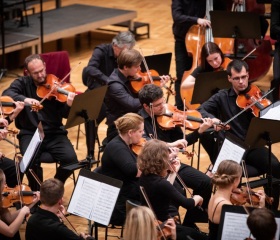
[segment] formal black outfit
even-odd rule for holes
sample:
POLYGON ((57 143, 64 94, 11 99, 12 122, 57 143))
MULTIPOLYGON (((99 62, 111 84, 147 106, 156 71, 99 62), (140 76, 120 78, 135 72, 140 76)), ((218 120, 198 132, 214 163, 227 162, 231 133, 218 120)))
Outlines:
MULTIPOLYGON (((117 68, 117 62, 114 53, 112 44, 102 44, 95 47, 87 66, 83 69, 82 76, 83 83, 89 88, 86 91, 94 89, 107 84, 109 77, 115 68, 117 68)), ((97 127, 106 117, 106 106, 103 101, 99 115, 96 121, 97 124, 96 129, 93 121, 88 122, 85 126, 86 130, 87 144, 88 151, 88 155, 94 155, 95 141, 96 137, 97 127)))
POLYGON ((118 133, 115 126, 114 121, 127 113, 132 112, 137 113, 142 107, 137 95, 132 92, 130 82, 121 72, 119 69, 114 69, 113 73, 110 76, 108 82, 108 87, 107 92, 105 98, 105 103, 107 107, 107 122, 108 127, 107 132, 107 138, 108 142, 114 138, 118 133))
POLYGON ((274 0, 272 1, 271 10, 270 33, 270 37, 273 39, 277 40, 276 44, 275 45, 275 49, 273 63, 273 79, 271 83, 271 89, 275 88, 272 94, 273 96, 273 101, 275 101, 279 100, 280 96, 279 97, 280 77, 280 67, 279 69, 280 61, 280 0, 274 0))
POLYGON ((120 226, 124 224, 126 213, 126 200, 130 200, 133 202, 139 202, 140 198, 138 179, 136 176, 138 171, 137 166, 137 161, 136 156, 129 147, 122 139, 120 136, 116 136, 114 139, 107 144, 101 159, 102 165, 102 174, 123 181, 123 184, 118 197, 117 202, 112 215, 110 223, 120 226))
MULTIPOLYGON (((242 110, 237 106, 236 101, 237 95, 231 87, 230 89, 221 90, 201 105, 198 109, 201 113, 203 117, 217 118, 224 122, 230 119, 242 110)), ((268 169, 268 149, 265 147, 260 147, 258 148, 254 148, 247 150, 244 156, 245 163, 246 163, 249 176, 251 176, 251 168, 257 169, 259 175, 266 173, 268 169)), ((228 131, 242 141, 244 141, 250 124, 251 120, 254 116, 250 110, 244 112, 230 122, 230 128, 228 131)), ((206 150, 213 150, 208 152, 212 163, 214 163, 216 159, 218 150, 225 136, 225 131, 220 131, 212 134, 204 134, 201 139, 201 141, 206 150), (216 142, 214 138, 218 138, 216 142)), ((280 164, 278 160, 274 154, 272 154, 272 177, 280 178, 280 164)), ((273 189, 274 201, 273 205, 277 210, 279 202, 279 187, 275 185, 273 189)))
MULTIPOLYGON (((21 154, 24 154, 35 132, 40 121, 42 123, 45 136, 38 153, 30 167, 32 169, 36 172, 38 176, 42 181, 43 177, 42 170, 39 159, 42 152, 46 152, 50 153, 55 161, 60 163, 61 166, 72 163, 78 162, 76 154, 70 141, 67 136, 67 131, 63 128, 62 119, 68 116, 70 108, 66 103, 62 103, 53 99, 42 101, 43 109, 37 112, 32 112, 29 107, 25 107, 20 113, 15 120, 15 124, 18 129, 20 129, 18 136, 21 154)), ((16 101, 24 101, 25 98, 33 98, 40 101, 42 99, 37 96, 36 91, 37 89, 31 77, 29 76, 24 76, 15 80, 3 93, 4 94, 11 97, 16 101)), ((71 175, 70 171, 58 168, 55 177, 63 182, 71 175)), ((27 174, 30 187, 34 190, 39 190, 39 186, 31 174, 27 174)))
MULTIPOLYGON (((57 215, 51 212, 38 207, 35 213, 31 215, 31 216, 28 220, 26 228, 25 236, 26 240, 50 240, 48 239, 56 240, 60 240, 64 239, 71 240, 79 240, 84 239, 69 229, 68 230, 67 226, 62 223, 57 215)), ((89 240, 94 240, 94 238, 92 237, 85 238, 89 240)))
MULTIPOLYGON (((193 195, 200 195, 204 199, 202 207, 204 209, 208 208, 208 203, 211 196, 212 187, 211 180, 209 177, 196 169, 181 162, 181 166, 178 172, 179 175, 187 186, 193 190, 193 195)), ((173 142, 183 138, 183 133, 180 127, 176 127, 171 130, 165 130, 161 129, 156 121, 157 138, 165 142, 173 142)), ((207 214, 196 208, 192 208, 194 209, 188 210, 184 220, 183 225, 190 225, 195 222, 207 222, 207 214)), ((147 136, 155 136, 153 129, 152 119, 144 109, 140 109, 139 113, 144 119, 144 134, 147 136)), ((194 144, 198 139, 200 135, 196 129, 193 133, 186 135, 186 139, 189 145, 194 144)))
MULTIPOLYGON (((143 186, 148 197, 152 207, 158 220, 164 222, 170 217, 168 209, 170 204, 173 203, 177 204, 187 209, 191 209, 195 207, 195 201, 191 198, 187 198, 180 193, 173 185, 164 178, 158 175, 152 174, 145 175, 141 174, 139 181, 140 186, 143 186)), ((177 225, 176 229, 177 235, 177 240, 186 239, 186 236, 189 236, 194 239, 207 239, 206 237, 195 230, 181 225, 177 225)), ((141 201, 143 205, 147 205, 144 198, 141 195, 141 201)))

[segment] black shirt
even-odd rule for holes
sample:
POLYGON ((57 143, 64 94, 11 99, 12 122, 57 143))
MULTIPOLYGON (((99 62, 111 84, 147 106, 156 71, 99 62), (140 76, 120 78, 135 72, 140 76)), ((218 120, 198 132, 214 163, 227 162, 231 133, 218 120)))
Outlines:
POLYGON ((270 34, 271 38, 276 39, 274 40, 280 41, 280 0, 274 0, 272 1, 271 10, 271 17, 270 30, 270 34))

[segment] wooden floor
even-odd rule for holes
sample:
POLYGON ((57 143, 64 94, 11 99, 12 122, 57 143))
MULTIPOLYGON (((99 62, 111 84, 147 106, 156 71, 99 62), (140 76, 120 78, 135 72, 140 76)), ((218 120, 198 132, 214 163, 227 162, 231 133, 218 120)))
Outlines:
MULTIPOLYGON (((137 11, 137 16, 136 21, 145 22, 150 23, 151 33, 150 39, 145 38, 137 39, 136 49, 141 49, 144 55, 148 55, 169 52, 173 52, 170 74, 175 77, 174 42, 172 32, 171 0, 133 0, 129 1, 117 0, 97 0, 93 1, 89 0, 84 0, 83 4, 124 9, 137 11)), ((63 39, 63 50, 67 50, 70 55, 70 61, 72 69, 80 62, 80 66, 71 73, 71 81, 78 91, 83 91, 87 88, 82 84, 81 75, 82 69, 86 66, 94 48, 97 44, 110 42, 115 33, 100 31, 91 31, 92 42, 88 43, 86 34, 81 34, 81 47, 75 50, 75 37, 63 39)), ((15 77, 13 73, 22 74, 22 69, 15 67, 11 67, 6 75, 0 82, 0 94, 12 82, 15 77)), ((79 233, 81 231, 88 232, 87 220, 70 215, 69 219, 76 228, 79 233)), ((83 160, 86 156, 85 137, 81 132, 78 147, 76 151, 79 160, 83 160)), ((9 158, 13 158, 15 151, 9 143, 2 141, 0 150, 9 158)), ((269 88, 272 77, 271 69, 265 78, 259 80, 256 84, 260 87, 265 90, 269 88)), ((73 189, 73 181, 69 178, 65 185, 66 190, 65 195, 65 206, 67 206, 73 189)), ((202 148, 200 163, 200 170, 204 173, 210 162, 207 155, 202 148)), ((55 168, 55 164, 44 164, 44 178, 46 179, 54 176, 55 168)), ((24 49, 16 54, 17 59, 9 60, 17 62, 22 63, 25 57, 30 54, 30 49, 24 49)), ((69 138, 76 147, 77 133, 77 127, 69 128, 69 138)), ((45 52, 56 50, 56 42, 50 42, 44 45, 45 52)), ((105 137, 106 131, 106 126, 103 122, 99 128, 99 136, 101 140, 105 137)), ((273 152, 280 158, 279 144, 273 144, 273 152)), ((76 0, 63 0, 62 3, 63 6, 80 2, 76 0)), ((47 2, 44 6, 44 10, 50 9, 54 8, 54 2, 47 2)), ((208 231, 207 224, 200 224, 201 229, 206 232, 208 231)), ((24 239, 24 233, 25 225, 22 225, 21 230, 22 239, 24 239)), ((189 160, 182 156, 182 162, 190 164, 189 160)), ((174 98, 171 96, 170 103, 174 103, 174 98)), ((99 238, 102 240, 104 235, 102 233, 99 238)), ((194 166, 196 167, 197 162, 195 157, 194 166)), ((9 66, 13 65, 13 62, 9 62, 9 66)), ((97 158, 97 149, 94 154, 97 158)), ((186 213, 182 209, 181 214, 186 213)), ((270 11, 268 6, 266 11, 270 11)), ((79 173, 76 170, 76 175, 79 173)))

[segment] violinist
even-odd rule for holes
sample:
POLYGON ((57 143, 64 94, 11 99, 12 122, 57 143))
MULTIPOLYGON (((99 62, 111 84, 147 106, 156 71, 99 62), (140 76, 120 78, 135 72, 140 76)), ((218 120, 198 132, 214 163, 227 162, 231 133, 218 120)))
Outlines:
MULTIPOLYGON (((218 236, 218 232, 221 214, 222 206, 226 204, 228 205, 232 205, 231 201, 231 197, 233 190, 237 188, 240 182, 242 174, 242 168, 239 164, 234 161, 230 160, 223 160, 219 165, 217 171, 214 175, 212 179, 213 184, 215 189, 213 193, 209 202, 208 208, 209 228, 209 240, 216 240, 218 236)), ((259 190, 255 193, 259 198, 259 206, 264 208, 265 204, 265 195, 263 190, 259 190)))
POLYGON ((79 240, 85 239, 90 240, 94 240, 94 238, 89 235, 84 233, 76 234, 71 230, 67 228, 60 219, 65 211, 63 204, 64 186, 62 182, 57 179, 50 178, 44 181, 41 186, 40 193, 40 199, 41 203, 37 210, 29 219, 27 223, 25 236, 27 240, 47 240, 51 239, 56 240, 56 239, 79 240))
MULTIPOLYGON (((180 166, 180 162, 176 159, 169 159, 173 155, 169 153, 169 149, 166 143, 156 139, 152 139, 145 144, 137 160, 139 169, 142 173, 139 180, 139 184, 144 188, 148 198, 157 218, 162 222, 166 221, 170 216, 169 207, 171 203, 175 203, 189 210, 196 206, 200 206, 203 202, 203 198, 199 195, 195 195, 191 198, 187 198, 180 193, 173 185, 172 181, 168 181, 167 176, 170 171, 177 171, 180 166)), ((177 224, 176 227, 177 240, 186 239, 187 235, 189 238, 198 240, 203 239, 208 239, 208 237, 192 228, 177 224)), ((142 204, 146 205, 145 199, 141 197, 142 204)))
MULTIPOLYGON (((61 166, 72 163, 78 162, 76 154, 70 141, 67 137, 67 131, 63 128, 62 119, 68 116, 75 94, 74 92, 69 92, 66 102, 59 102, 53 98, 47 99, 42 103, 43 109, 37 112, 31 111, 27 107, 22 111, 15 120, 15 125, 20 131, 18 137, 21 154, 24 154, 40 121, 42 123, 45 136, 38 153, 31 167, 42 181, 42 169, 40 165, 39 159, 42 152, 46 151, 50 153, 55 161, 60 163, 61 166)), ((27 72, 27 76, 19 77, 12 82, 9 88, 4 91, 4 95, 10 96, 16 101, 22 101, 29 104, 35 105, 39 105, 41 98, 37 96, 36 91, 38 86, 45 83, 47 76, 45 63, 39 54, 34 54, 27 57, 25 60, 24 66, 27 72)), ((55 178, 57 178, 63 182, 71 175, 70 171, 65 170, 58 168, 55 178)), ((32 190, 38 190, 39 186, 32 176, 28 172, 27 176, 29 181, 29 185, 32 190)))
POLYGON ((247 219, 247 224, 252 234, 255 238, 257 240, 274 240, 279 239, 279 235, 278 237, 276 236, 277 228, 277 224, 275 220, 275 216, 273 212, 270 210, 266 208, 257 208, 252 211, 249 215, 247 219))
MULTIPOLYGON (((15 164, 15 161, 12 160, 4 156, 4 155, 1 151, 0 154, 0 169, 2 169, 6 177, 6 181, 8 186, 10 187, 14 187, 18 184, 17 180, 17 176, 15 164)), ((0 140, 2 140, 6 138, 8 133, 7 129, 9 124, 13 121, 22 110, 24 107, 24 103, 19 101, 14 103, 16 107, 15 108, 12 114, 9 115, 5 118, 1 118, 0 121, 0 127, 2 128, 0 131, 0 140)))
MULTIPOLYGON (((37 192, 34 198, 33 203, 28 206, 24 206, 20 209, 16 211, 12 211, 12 212, 7 208, 3 208, 2 201, 2 196, 0 199, 0 239, 4 240, 7 239, 11 239, 20 240, 20 237, 18 232, 21 225, 26 216, 30 213, 30 208, 39 200, 40 194, 41 193, 37 192)), ((4 188, 6 184, 6 178, 4 173, 0 168, 0 181, 1 193, 2 193, 4 188)))
MULTIPOLYGON (((116 119, 125 114, 131 112, 137 113, 141 109, 141 105, 139 100, 137 94, 133 93, 130 82, 136 75, 140 70, 140 65, 143 59, 143 57, 140 52, 134 49, 124 49, 120 54, 117 60, 118 68, 113 71, 108 80, 108 87, 107 92, 105 98, 105 102, 107 109, 107 120, 106 124, 108 125, 107 134, 107 138, 108 142, 112 139, 117 135, 117 131, 114 122, 116 119)), ((163 76, 161 81, 163 84, 171 78, 168 76, 163 76)))
MULTIPOLYGON (((168 130, 160 128, 156 120, 155 126, 156 132, 153 126, 152 111, 155 118, 165 113, 165 100, 163 97, 163 92, 161 88, 152 84, 146 84, 139 92, 138 96, 143 108, 138 112, 144 119, 144 129, 145 137, 153 136, 157 136, 158 139, 164 141, 170 147, 186 148, 187 146, 195 143, 203 132, 212 126, 212 119, 203 119, 203 122, 198 130, 186 135, 186 139, 183 138, 183 130, 178 126, 173 129, 168 130), (149 108, 150 104, 152 104, 152 109, 149 108)), ((210 178, 196 169, 188 165, 182 163, 178 173, 186 185, 192 189, 194 194, 202 196, 204 200, 203 203, 202 208, 206 209, 211 195, 211 191, 212 187, 210 178)), ((187 211, 183 224, 190 227, 197 228, 194 222, 207 222, 207 214, 195 208, 194 208, 187 211)))
MULTIPOLYGON (((139 206, 131 209, 127 215, 124 227, 124 240, 131 240, 129 239, 138 240, 156 240, 158 239, 158 235, 157 224, 155 224, 156 219, 152 211, 152 210, 145 206, 139 206)), ((174 220, 171 218, 166 221, 165 227, 170 233, 170 237, 166 239, 176 240, 176 226, 174 220)))
MULTIPOLYGON (((249 85, 248 81, 249 75, 249 71, 247 63, 241 60, 233 60, 227 67, 228 80, 232 86, 230 89, 225 89, 221 90, 201 105, 198 109, 201 113, 203 117, 210 117, 215 119, 215 121, 220 121, 225 122, 233 117, 241 111, 236 102, 237 96, 247 90, 249 85)), ((257 170, 259 174, 265 174, 268 169, 268 149, 265 147, 250 148, 246 152, 244 158, 247 168, 249 177, 253 175, 252 171, 257 170)), ((249 110, 244 112, 230 122, 230 128, 229 132, 242 141, 244 142, 251 120, 254 116, 250 108, 249 110)), ((213 165, 217 156, 217 150, 226 136, 224 131, 219 131, 212 134, 208 134, 207 138, 204 138, 205 135, 202 136, 201 141, 204 146, 208 146, 204 149, 215 149, 216 151, 207 152, 213 165), (218 139, 216 142, 214 138, 218 139)), ((272 166, 272 176, 278 178, 280 177, 280 163, 273 153, 271 158, 272 166)), ((273 186, 273 195, 274 201, 272 207, 277 210, 279 201, 279 190, 278 186, 273 186)), ((216 130, 220 128, 215 126, 216 130)))

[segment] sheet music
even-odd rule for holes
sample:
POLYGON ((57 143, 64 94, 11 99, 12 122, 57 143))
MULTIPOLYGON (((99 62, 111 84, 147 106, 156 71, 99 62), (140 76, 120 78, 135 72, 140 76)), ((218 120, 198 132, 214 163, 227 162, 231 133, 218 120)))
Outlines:
POLYGON ((275 120, 280 120, 280 105, 273 107, 268 110, 265 114, 260 117, 261 118, 275 120))
POLYGON ((20 170, 23 174, 25 172, 31 161, 35 155, 40 145, 40 144, 43 140, 42 136, 41 136, 39 128, 38 127, 34 134, 31 140, 23 157, 20 163, 20 170))
POLYGON ((245 149, 234 143, 226 138, 225 139, 222 146, 218 156, 215 162, 214 166, 212 170, 212 174, 216 172, 219 165, 223 160, 232 160, 240 164, 241 161, 246 149, 245 149))
POLYGON ((120 189, 111 185, 100 182, 83 176, 79 176, 78 181, 75 188, 68 208, 68 212, 72 213, 79 216, 89 219, 104 225, 108 225, 119 193, 120 189))

